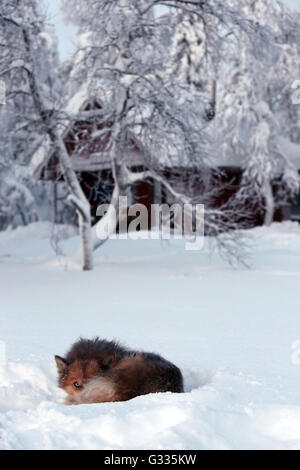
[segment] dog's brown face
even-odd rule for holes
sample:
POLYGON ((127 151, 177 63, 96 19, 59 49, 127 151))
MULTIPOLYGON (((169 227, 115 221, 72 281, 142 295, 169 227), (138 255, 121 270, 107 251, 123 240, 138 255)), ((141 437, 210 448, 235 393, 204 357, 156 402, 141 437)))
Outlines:
POLYGON ((63 389, 70 397, 75 395, 77 393, 82 391, 86 382, 96 375, 102 372, 112 365, 115 359, 115 354, 113 353, 107 356, 101 363, 93 359, 86 360, 78 359, 70 364, 67 363, 65 359, 59 356, 55 356, 58 372, 58 381, 59 387, 63 389))

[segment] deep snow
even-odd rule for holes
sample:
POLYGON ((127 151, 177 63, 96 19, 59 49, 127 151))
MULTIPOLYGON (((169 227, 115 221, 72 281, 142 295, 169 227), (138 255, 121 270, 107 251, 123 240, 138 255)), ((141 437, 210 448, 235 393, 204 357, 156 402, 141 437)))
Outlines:
MULTIPOLYGON (((184 251, 184 241, 163 242, 152 240, 112 240, 96 253, 96 269, 90 273, 82 273, 70 257, 79 242, 76 236, 61 244, 66 256, 56 257, 48 238, 49 224, 38 224, 8 232, 0 233, 0 340, 5 342, 7 363, 0 365, 0 448, 11 449, 300 449, 300 399, 299 388, 300 366, 292 362, 293 345, 300 337, 300 227, 296 224, 287 223, 252 230, 253 246, 252 269, 230 267, 216 255, 210 257, 207 248, 199 252, 184 251), (62 355, 80 335, 90 337, 97 335, 110 339, 115 338, 131 347, 158 352, 182 368, 185 380, 186 394, 161 394, 139 397, 128 402, 67 407, 62 404, 63 394, 56 386, 56 373, 53 354, 62 355)), ((61 228, 64 233, 71 235, 70 230, 61 228)))

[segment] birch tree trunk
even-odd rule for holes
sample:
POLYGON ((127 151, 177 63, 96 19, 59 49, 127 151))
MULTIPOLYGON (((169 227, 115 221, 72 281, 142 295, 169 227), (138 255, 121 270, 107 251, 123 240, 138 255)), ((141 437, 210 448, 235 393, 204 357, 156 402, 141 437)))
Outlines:
POLYGON ((93 246, 91 220, 90 205, 81 187, 75 172, 73 169, 71 160, 68 154, 62 138, 57 130, 49 129, 48 134, 52 142, 61 165, 63 175, 70 192, 69 200, 73 203, 76 208, 78 216, 78 222, 81 240, 82 268, 87 271, 93 269, 93 246))
POLYGON ((60 163, 63 175, 70 193, 69 199, 73 203, 77 210, 79 227, 81 239, 82 263, 83 270, 93 270, 93 245, 91 223, 90 205, 81 187, 76 174, 72 166, 71 160, 67 152, 62 136, 57 128, 57 123, 52 121, 51 112, 47 106, 43 96, 40 90, 39 79, 34 64, 34 47, 30 30, 22 27, 22 31, 25 47, 31 62, 31 68, 27 69, 29 85, 36 111, 54 148, 60 163))
POLYGON ((265 182, 264 193, 263 191, 265 202, 265 210, 264 225, 269 226, 273 223, 275 210, 275 203, 272 188, 272 186, 270 182, 265 182))

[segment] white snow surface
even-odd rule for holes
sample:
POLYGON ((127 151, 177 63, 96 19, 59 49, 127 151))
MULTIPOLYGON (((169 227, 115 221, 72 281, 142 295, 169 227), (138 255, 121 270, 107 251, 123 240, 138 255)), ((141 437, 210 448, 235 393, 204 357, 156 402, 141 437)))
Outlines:
POLYGON ((65 256, 56 257, 48 237, 50 225, 40 223, 0 234, 0 284, 1 292, 0 315, 0 346, 0 449, 273 449, 300 449, 300 367, 294 359, 300 356, 295 349, 300 338, 300 225, 289 223, 250 230, 253 246, 252 269, 230 267, 216 255, 210 256, 207 246, 200 252, 184 251, 184 241, 163 242, 155 240, 111 240, 96 253, 95 271, 88 273, 81 271, 71 256, 80 241, 71 229, 62 228, 58 231, 65 237, 73 235, 60 244, 65 256), (139 397, 127 402, 86 405, 68 407, 63 404, 64 393, 57 387, 54 354, 62 355, 79 336, 91 337, 98 336, 109 339, 117 339, 131 347, 159 353, 179 366, 183 371, 185 382, 185 394, 155 394, 139 397))

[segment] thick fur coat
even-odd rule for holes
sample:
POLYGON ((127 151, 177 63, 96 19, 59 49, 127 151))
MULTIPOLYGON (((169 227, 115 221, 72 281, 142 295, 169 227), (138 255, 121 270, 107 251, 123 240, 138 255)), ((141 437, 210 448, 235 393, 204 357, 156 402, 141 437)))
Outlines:
POLYGON ((58 372, 58 384, 68 395, 65 403, 70 404, 95 403, 105 402, 125 401, 140 395, 162 392, 171 392, 178 393, 183 392, 183 381, 181 372, 175 365, 156 354, 129 350, 113 341, 107 341, 96 338, 92 340, 81 339, 73 345, 64 358, 55 355, 58 372))

